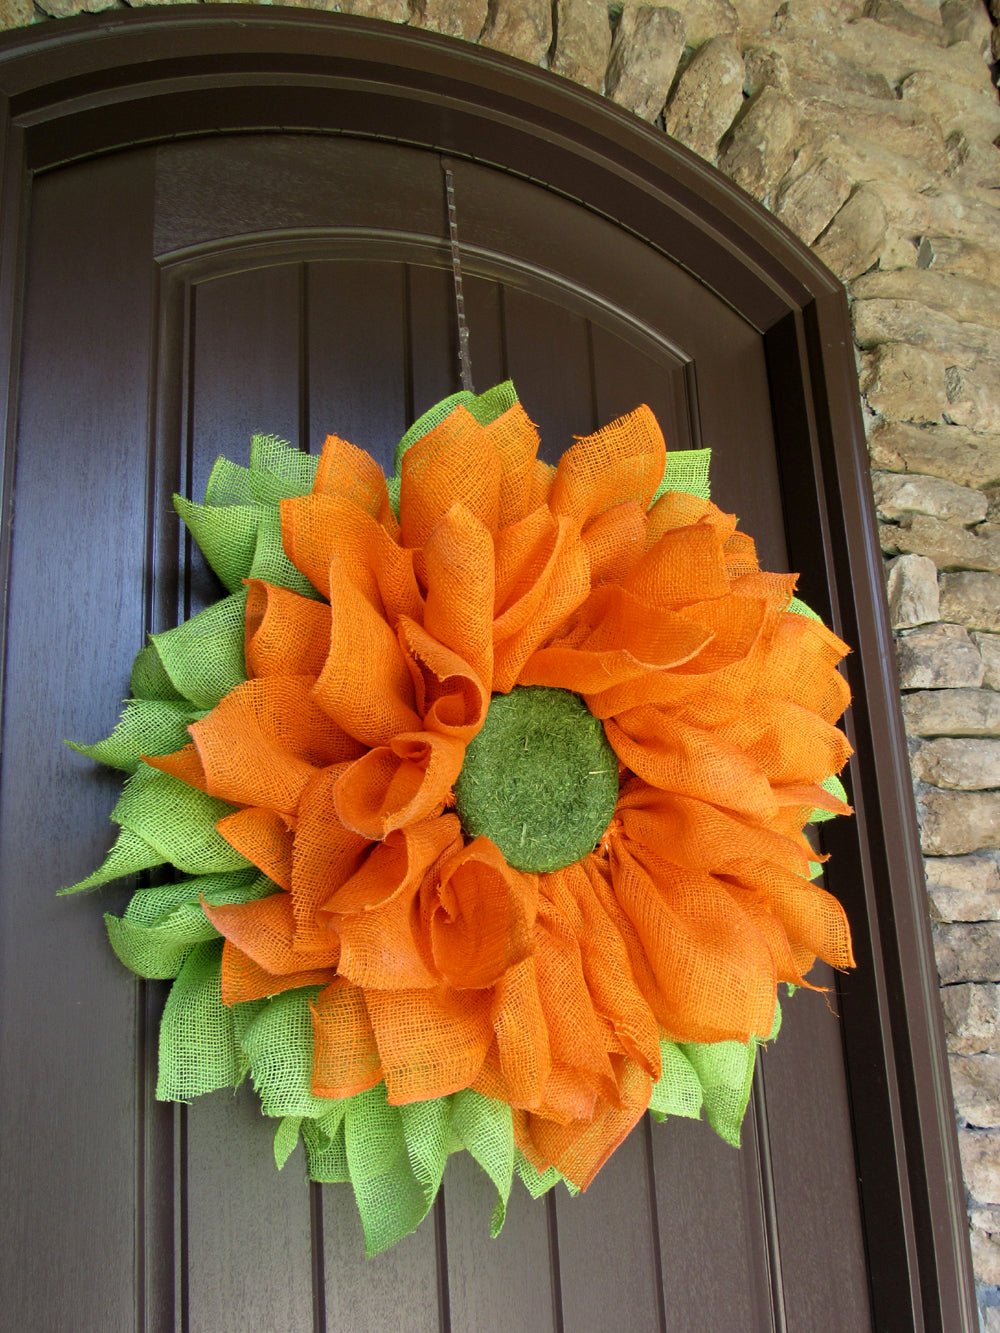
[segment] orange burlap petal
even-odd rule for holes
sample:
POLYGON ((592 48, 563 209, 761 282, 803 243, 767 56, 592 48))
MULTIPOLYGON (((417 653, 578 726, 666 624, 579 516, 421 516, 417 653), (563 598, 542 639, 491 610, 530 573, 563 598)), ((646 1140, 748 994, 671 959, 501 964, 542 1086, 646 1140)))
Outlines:
POLYGON ((755 861, 739 860, 724 868, 726 877, 752 890, 768 907, 781 922, 790 945, 841 970, 854 966, 849 926, 844 909, 834 896, 808 879, 773 865, 762 865, 755 861))
POLYGON ((422 595, 414 570, 413 553, 399 546, 395 535, 370 516, 345 501, 325 495, 311 495, 282 501, 282 529, 283 543, 288 557, 324 596, 328 596, 330 566, 336 559, 366 599, 393 625, 399 613, 421 618, 422 595))
POLYGON ((443 808, 461 768, 466 748, 461 741, 435 732, 421 731, 394 736, 389 745, 373 749, 352 764, 337 781, 335 788, 335 804, 338 816, 344 826, 368 838, 380 840, 393 830, 425 819, 443 808))
POLYGON ((726 516, 711 502, 685 492, 668 491, 664 493, 647 512, 646 549, 652 548, 665 533, 707 521, 718 530, 723 541, 735 530, 736 516, 726 516), (732 521, 727 525, 722 521, 728 518, 732 521))
POLYGON ((296 821, 273 810, 247 807, 224 817, 216 824, 216 830, 225 841, 282 888, 290 890, 292 882, 292 863, 296 821))
POLYGON ((803 823, 807 822, 809 815, 815 809, 827 810, 838 815, 850 815, 854 813, 853 808, 845 802, 816 784, 772 784, 772 791, 776 806, 793 807, 807 812, 803 818, 803 823))
POLYGON ((583 973, 596 1013, 609 1024, 624 1050, 655 1079, 659 1078, 661 1066, 658 1023, 649 1004, 636 983, 627 948, 620 932, 605 910, 595 890, 594 880, 599 874, 599 857, 592 856, 547 876, 545 882, 546 893, 573 927, 580 948, 583 973))
POLYGON ((778 971, 768 942, 721 884, 708 874, 682 869, 620 834, 612 839, 611 863, 614 892, 637 931, 668 1008, 664 1025, 673 1040, 704 1042, 724 1040, 746 1041, 752 1036, 766 1036, 772 1028, 778 971))
POLYGON ((316 998, 311 1007, 314 1040, 311 1090, 315 1096, 337 1098, 351 1096, 375 1086, 382 1080, 383 1072, 363 992, 344 978, 336 977, 316 998))
POLYGON ((589 436, 580 438, 560 458, 548 505, 554 514, 571 518, 579 529, 589 520, 618 505, 633 501, 645 512, 663 476, 666 452, 662 433, 651 410, 644 405, 589 436))
POLYGON ((520 685, 546 685, 570 689, 585 696, 600 694, 618 685, 644 678, 687 661, 703 648, 709 636, 705 630, 678 616, 649 606, 615 585, 595 588, 571 620, 572 628, 559 634, 552 643, 532 654, 518 676, 520 685))
POLYGON ((295 924, 291 898, 287 892, 282 891, 248 903, 212 907, 202 900, 203 910, 216 929, 238 950, 267 972, 278 977, 305 970, 336 969, 340 952, 339 942, 334 935, 329 935, 327 947, 308 952, 295 948, 295 924))
POLYGON ((317 704, 349 734, 370 747, 383 745, 400 733, 420 730, 421 720, 416 710, 412 679, 393 630, 378 610, 364 597, 344 566, 335 561, 330 570, 330 589, 332 628, 329 652, 321 674, 312 691, 317 704))
POLYGON ((851 747, 843 733, 808 709, 777 697, 762 694, 746 701, 739 717, 717 731, 720 744, 740 751, 774 783, 780 785, 821 782, 828 774, 839 772, 850 756, 851 747))
POLYGON ((536 458, 531 480, 527 508, 529 514, 541 506, 547 506, 550 498, 556 475, 556 467, 536 458))
POLYGON ((361 593, 375 607, 379 606, 379 594, 375 559, 381 543, 387 536, 373 517, 344 499, 332 495, 312 494, 282 500, 280 504, 282 541, 287 557, 324 597, 328 596, 330 565, 336 560, 341 561, 361 593))
POLYGON ((667 532, 639 559, 623 585, 635 595, 645 601, 661 607, 678 607, 726 596, 730 591, 730 578, 720 537, 709 523, 700 524, 667 532))
POLYGON ((552 577, 552 572, 564 546, 574 540, 572 525, 567 521, 560 522, 543 506, 533 510, 520 521, 500 531, 495 540, 495 564, 494 641, 510 637, 521 630, 530 622, 542 601, 552 577))
POLYGON ((781 692, 788 701, 815 712, 827 723, 836 723, 850 699, 848 685, 835 668, 848 651, 847 645, 823 625, 806 617, 790 614, 780 616, 773 636, 769 642, 768 669, 782 684, 781 692))
POLYGON ((438 986, 442 979, 433 966, 431 945, 421 918, 420 891, 428 876, 436 880, 442 859, 462 849, 461 827, 455 815, 444 815, 390 833, 384 841, 374 847, 355 873, 328 900, 320 912, 341 940, 340 973, 360 987, 387 990, 405 990, 438 986))
POLYGON ((552 1063, 545 1013, 540 999, 534 957, 529 957, 508 970, 498 981, 494 989, 491 1019, 496 1039, 494 1049, 501 1083, 489 1095, 494 1095, 516 1107, 533 1108, 541 1106, 552 1063))
MULTIPOLYGON (((751 657, 772 613, 766 599, 745 597, 734 593, 723 598, 692 604, 680 609, 678 613, 711 633, 712 637, 703 652, 678 668, 678 675, 713 676, 708 688, 713 692, 729 683, 718 679, 723 671, 749 663, 756 666, 756 658, 751 657)), ((681 679, 675 684, 683 690, 685 682, 681 679)), ((758 676, 755 684, 764 677, 758 676)))
POLYGON ((808 875, 809 859, 815 856, 801 832, 801 820, 795 825, 796 809, 777 807, 768 822, 750 819, 682 794, 662 791, 634 778, 622 785, 615 815, 631 839, 680 866, 693 871, 714 872, 739 856, 751 856, 763 863, 774 863, 795 874, 808 875))
POLYGON ((405 991, 366 990, 365 997, 385 1075, 389 1103, 400 1104, 447 1095, 472 1085, 476 1081, 492 1041, 490 991, 456 991, 443 987, 405 991))
POLYGON ((362 747, 312 701, 313 680, 309 677, 267 677, 247 681, 234 688, 209 714, 189 728, 203 768, 208 793, 234 804, 265 807, 293 815, 303 790, 320 767, 359 757, 362 747))
POLYGON ((765 604, 730 596, 680 609, 673 616, 690 624, 702 637, 703 646, 691 656, 666 669, 590 693, 587 698, 588 707, 594 715, 604 719, 622 714, 635 707, 646 704, 661 704, 690 709, 694 700, 705 699, 708 713, 707 725, 715 726, 719 716, 727 719, 735 714, 747 693, 760 680, 757 672, 748 669, 748 660, 763 629, 767 613, 765 604))
POLYGON ((459 990, 489 988, 507 972, 534 952, 534 927, 538 904, 538 876, 524 873, 510 867, 497 847, 488 839, 481 836, 448 857, 434 877, 424 879, 420 894, 420 915, 428 938, 436 972, 447 984, 459 990))
POLYGON ((768 818, 776 809, 768 776, 755 758, 717 732, 694 727, 660 707, 648 706, 633 709, 605 722, 605 733, 622 764, 651 786, 696 798, 752 817, 768 818))
POLYGON ((313 487, 313 494, 334 496, 369 514, 381 524, 393 530, 395 523, 384 476, 381 469, 369 453, 334 435, 330 435, 325 440, 319 461, 313 487))
POLYGON ((636 501, 628 501, 605 512, 588 523, 581 535, 588 553, 592 583, 595 587, 604 584, 622 584, 644 552, 646 531, 646 514, 636 501))
POLYGON ((546 877, 542 878, 535 934, 535 962, 538 991, 547 1026, 552 1067, 546 1084, 542 1112, 550 1111, 564 1119, 589 1117, 598 1096, 615 1096, 614 1072, 608 1054, 608 1032, 595 1010, 586 981, 579 942, 570 922, 546 895, 546 877))
POLYGON ((736 580, 759 570, 755 541, 747 534, 739 531, 733 531, 724 541, 723 547, 725 554, 727 570, 731 579, 736 580))
POLYGON ((531 494, 537 454, 540 443, 538 432, 520 403, 517 402, 483 429, 495 449, 500 464, 501 480, 499 511, 499 526, 504 527, 519 521, 528 513, 531 506, 531 494))
POLYGON ((493 536, 484 524, 461 505, 454 505, 445 514, 429 536, 422 551, 427 591, 422 624, 428 635, 463 659, 476 673, 488 692, 493 676, 493 623, 495 592, 495 562, 493 536))
POLYGON ((247 583, 248 593, 246 615, 245 655, 248 678, 276 676, 318 676, 326 658, 330 637, 330 609, 328 605, 302 596, 290 590, 251 578, 247 583))
POLYGON ((144 762, 148 765, 172 776, 201 791, 207 791, 207 780, 194 743, 189 743, 179 750, 171 754, 159 756, 142 756, 144 762))
POLYGON ((417 711, 422 719, 424 728, 467 744, 482 727, 490 701, 489 686, 466 660, 433 638, 426 629, 405 617, 401 617, 398 631, 400 647, 412 679, 417 711))
POLYGON ((315 985, 324 986, 333 980, 335 973, 333 968, 304 969, 279 975, 269 972, 227 940, 223 944, 221 979, 221 1000, 228 1006, 269 997, 287 991, 315 985))
POLYGON ((357 871, 371 846, 371 841, 344 827, 336 813, 335 802, 335 785, 346 770, 346 764, 325 769, 305 791, 301 800, 291 860, 290 884, 296 928, 296 942, 306 948, 316 947, 330 938, 330 924, 321 911, 327 899, 357 871))
POLYGON ((494 692, 509 693, 529 657, 583 604, 590 592, 590 573, 587 551, 568 518, 554 519, 544 510, 539 519, 532 515, 516 529, 506 529, 498 539, 497 615, 494 624, 494 692), (501 554, 504 558, 503 577, 501 581, 501 554))
POLYGON ((458 503, 482 522, 492 534, 498 530, 502 463, 489 436, 471 414, 459 406, 440 424, 406 450, 402 458, 400 516, 403 544, 409 548, 422 547, 451 506, 458 503))
POLYGON ((616 1055, 611 1057, 616 1072, 617 1090, 615 1099, 599 1101, 588 1121, 561 1124, 535 1113, 514 1112, 515 1141, 522 1152, 540 1172, 552 1165, 578 1188, 585 1189, 603 1165, 627 1136, 646 1110, 651 1092, 651 1080, 648 1072, 627 1057, 616 1055))

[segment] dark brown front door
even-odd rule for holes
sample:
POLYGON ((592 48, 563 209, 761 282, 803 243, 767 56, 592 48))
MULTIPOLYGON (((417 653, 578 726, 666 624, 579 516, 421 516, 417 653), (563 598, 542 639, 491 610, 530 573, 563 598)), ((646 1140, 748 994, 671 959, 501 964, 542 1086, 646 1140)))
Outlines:
MULTIPOLYGON (((314 451, 332 430, 391 465, 394 445, 413 417, 460 385, 441 155, 433 145, 389 140, 343 134, 241 133, 180 138, 50 166, 31 175, 29 220, 21 237, 26 290, 13 363, 12 538, 7 618, 0 884, 1 1172, 12 1239, 4 1248, 4 1291, 12 1329, 367 1330, 844 1329, 911 1327, 938 1307, 932 1256, 920 1270, 912 1201, 899 1183, 892 1117, 859 1129, 858 1096, 899 1100, 888 1058, 867 1067, 872 1041, 841 1029, 840 1009, 878 1009, 873 932, 849 846, 828 881, 850 906, 869 1000, 852 998, 853 980, 788 1002, 782 1037, 763 1059, 738 1154, 700 1123, 643 1121, 584 1196, 532 1202, 518 1184, 501 1239, 488 1240, 489 1188, 469 1160, 452 1159, 435 1213, 411 1239, 367 1263, 349 1187, 309 1185, 300 1152, 277 1174, 267 1123, 248 1089, 177 1108, 154 1101, 156 1033, 164 992, 122 971, 103 937, 101 911, 121 911, 128 889, 58 901, 53 891, 87 873, 105 850, 118 782, 60 745, 107 734, 127 691, 129 665, 146 632, 170 626, 220 593, 179 530, 169 498, 175 489, 199 498, 217 453, 244 460, 253 431, 275 433, 314 451), (898 1235, 876 1236, 879 1143, 895 1193, 883 1215, 908 1219, 898 1235)), ((714 287, 657 247, 559 190, 461 155, 452 157, 476 388, 512 377, 552 459, 580 435, 644 400, 656 410, 671 448, 713 448, 713 498, 757 538, 763 567, 787 570, 816 496, 795 495, 794 430, 808 454, 812 408, 788 386, 790 315, 747 316, 725 274, 714 287)), ((806 570, 803 594, 823 608, 830 587, 819 566, 806 570)))

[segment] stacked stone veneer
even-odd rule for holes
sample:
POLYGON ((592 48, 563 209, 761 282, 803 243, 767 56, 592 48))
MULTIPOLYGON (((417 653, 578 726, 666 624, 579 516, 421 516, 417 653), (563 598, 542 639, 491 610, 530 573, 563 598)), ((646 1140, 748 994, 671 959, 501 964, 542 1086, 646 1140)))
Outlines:
MULTIPOLYGON (((982 0, 711 0, 670 0, 667 6, 580 0, 319 0, 316 6, 412 24, 504 51, 598 91, 672 135, 723 171, 790 227, 848 285, 881 532, 927 873, 984 1328, 1000 1330, 1000 185, 1000 107, 989 64, 1000 57, 1000 37, 982 0)), ((0 29, 121 5, 109 0, 0 0, 0 29)))

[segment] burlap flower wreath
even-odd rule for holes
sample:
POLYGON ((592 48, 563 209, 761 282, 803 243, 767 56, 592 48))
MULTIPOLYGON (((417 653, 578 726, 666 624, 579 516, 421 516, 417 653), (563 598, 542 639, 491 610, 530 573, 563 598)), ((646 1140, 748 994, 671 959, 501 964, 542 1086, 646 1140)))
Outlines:
POLYGON ((653 414, 645 406, 571 446, 554 468, 537 460, 538 436, 509 383, 478 397, 464 392, 431 409, 402 439, 389 480, 366 453, 331 435, 317 461, 269 437, 254 438, 249 469, 219 459, 202 506, 176 496, 176 507, 230 595, 140 651, 132 673, 132 699, 110 739, 80 751, 132 773, 112 817, 122 831, 102 867, 68 892, 169 863, 184 879, 137 890, 123 918, 105 918, 114 950, 140 977, 174 978, 161 1023, 158 1098, 182 1100, 252 1077, 266 1114, 279 1117, 274 1154, 282 1166, 302 1135, 313 1180, 352 1182, 371 1255, 412 1231, 433 1203, 449 1152, 467 1148, 497 1185, 497 1232, 516 1168, 536 1197, 560 1179, 582 1190, 648 1107, 655 1116, 701 1114, 724 1139, 737 1144, 759 1042, 778 1031, 777 984, 800 987, 817 956, 841 969, 852 965, 848 925, 837 901, 812 881, 820 866, 802 830, 807 822, 848 811, 837 777, 850 748, 836 725, 849 697, 836 665, 847 648, 793 597, 795 576, 760 572, 753 542, 707 499, 707 451, 668 454, 653 414))

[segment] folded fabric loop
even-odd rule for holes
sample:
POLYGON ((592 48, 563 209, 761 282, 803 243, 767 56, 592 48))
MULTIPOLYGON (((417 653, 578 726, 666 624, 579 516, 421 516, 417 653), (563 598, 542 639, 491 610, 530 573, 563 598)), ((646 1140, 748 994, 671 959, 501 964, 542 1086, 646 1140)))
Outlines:
POLYGON ((424 628, 402 616, 399 622, 399 642, 413 682, 416 707, 425 728, 467 744, 481 728, 485 719, 490 696, 479 675, 463 658, 434 639, 424 628))
POLYGON ((389 745, 375 748, 350 765, 335 785, 335 803, 338 816, 344 826, 368 838, 380 840, 393 830, 426 818, 442 808, 461 769, 466 746, 459 740, 432 731, 413 731, 394 736, 389 745))
POLYGON ((580 438, 561 456, 548 505, 555 515, 571 517, 579 530, 589 520, 620 504, 634 500, 644 512, 649 507, 663 474, 666 454, 662 433, 652 411, 644 405, 591 435, 580 438))
POLYGON ((427 634, 469 664, 489 693, 493 676, 493 621, 495 590, 495 562, 493 537, 488 528, 461 504, 455 504, 447 511, 428 537, 422 551, 427 591, 422 623, 427 634))
POLYGON ((493 986, 504 973, 534 952, 534 929, 538 900, 538 877, 511 868, 495 845, 488 838, 478 837, 443 861, 436 876, 422 883, 420 897, 420 917, 428 936, 435 967, 442 980, 459 990, 493 986))
POLYGON ((313 698, 346 732, 367 746, 383 746, 396 734, 418 730, 422 721, 416 711, 412 680, 394 631, 353 582, 348 569, 337 560, 330 566, 330 591, 332 624, 329 654, 313 689, 313 698))
POLYGON ((403 544, 407 547, 422 547, 448 510, 457 502, 481 521, 492 534, 499 526, 501 466, 497 451, 485 430, 465 408, 459 405, 446 419, 406 450, 400 467, 401 485, 400 520, 403 544))
POLYGON ((329 605, 257 579, 248 580, 245 631, 245 653, 247 674, 249 678, 281 675, 317 677, 321 672, 329 647, 331 629, 329 605))

